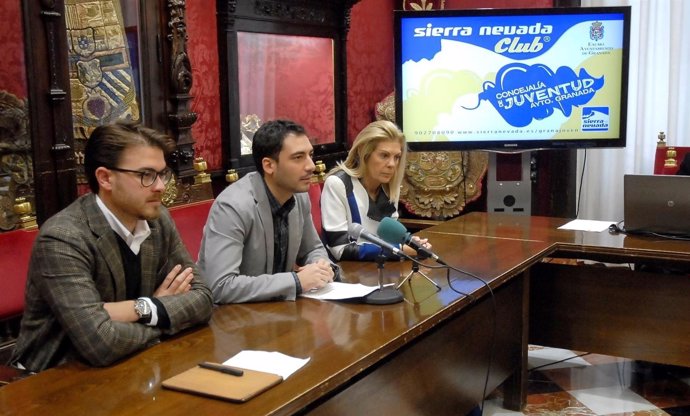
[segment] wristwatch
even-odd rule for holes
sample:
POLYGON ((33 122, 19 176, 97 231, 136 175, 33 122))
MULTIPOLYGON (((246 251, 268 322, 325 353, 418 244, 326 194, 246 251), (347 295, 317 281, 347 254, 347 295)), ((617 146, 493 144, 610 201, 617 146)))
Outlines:
POLYGON ((138 322, 142 323, 147 324, 151 321, 152 313, 151 308, 147 301, 143 299, 136 299, 134 305, 134 309, 139 318, 138 322))

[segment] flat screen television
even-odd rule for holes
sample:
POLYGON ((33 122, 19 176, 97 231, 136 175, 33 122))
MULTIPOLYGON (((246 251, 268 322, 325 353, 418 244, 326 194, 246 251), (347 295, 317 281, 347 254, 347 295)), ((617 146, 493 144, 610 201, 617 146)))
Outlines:
POLYGON ((396 121, 405 133, 410 150, 436 150, 493 149, 506 151, 524 149, 590 147, 624 147, 626 142, 626 123, 631 7, 595 7, 590 8, 506 9, 487 9, 395 12, 395 75, 396 121))

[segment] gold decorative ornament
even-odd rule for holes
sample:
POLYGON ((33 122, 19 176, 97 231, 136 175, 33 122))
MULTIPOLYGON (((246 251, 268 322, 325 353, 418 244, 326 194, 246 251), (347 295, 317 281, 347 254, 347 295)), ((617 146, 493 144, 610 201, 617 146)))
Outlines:
POLYGON ((162 203, 167 207, 171 206, 175 201, 177 197, 178 192, 177 187, 177 181, 174 173, 170 181, 166 186, 162 199, 162 203))
POLYGON ((325 181, 326 171, 326 167, 325 163, 321 160, 317 160, 315 163, 315 167, 314 174, 312 180, 315 183, 321 183, 325 181))
POLYGON ((664 167, 667 168, 675 168, 678 166, 677 161, 677 152, 675 148, 676 147, 668 147, 666 151, 666 157, 664 163, 664 167))
POLYGON ((194 177, 194 183, 195 185, 207 183, 211 183, 211 175, 205 172, 207 168, 207 163, 203 157, 198 157, 194 159, 193 168, 198 172, 194 177))
POLYGON ((231 184, 239 180, 239 175, 235 169, 229 169, 225 175, 225 179, 228 184, 231 184))
POLYGON ((430 10, 434 10, 435 5, 439 7, 435 10, 440 10, 444 9, 445 5, 445 0, 403 0, 403 10, 423 11, 430 10))
POLYGON ((24 197, 17 197, 14 202, 13 209, 14 213, 19 217, 18 224, 19 228, 25 229, 37 227, 36 217, 33 215, 33 211, 31 202, 24 197))

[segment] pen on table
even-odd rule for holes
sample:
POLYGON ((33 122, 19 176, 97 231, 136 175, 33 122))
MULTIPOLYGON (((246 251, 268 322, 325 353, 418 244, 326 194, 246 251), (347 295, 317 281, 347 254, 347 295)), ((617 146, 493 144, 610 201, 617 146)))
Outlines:
POLYGON ((199 367, 212 370, 231 375, 238 376, 243 376, 243 370, 237 368, 224 365, 220 364, 204 362, 199 363, 199 367))

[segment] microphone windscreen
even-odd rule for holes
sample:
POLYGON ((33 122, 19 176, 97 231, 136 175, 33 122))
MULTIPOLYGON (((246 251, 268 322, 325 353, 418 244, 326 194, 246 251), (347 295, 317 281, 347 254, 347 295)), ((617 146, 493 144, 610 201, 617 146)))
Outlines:
POLYGON ((364 228, 361 224, 354 223, 350 223, 348 227, 348 236, 356 241, 357 240, 358 240, 364 228))
POLYGON ((390 217, 384 217, 380 223, 378 227, 377 232, 378 236, 388 243, 395 244, 402 244, 406 243, 407 231, 404 225, 394 219, 390 217))

